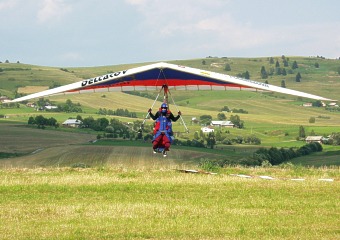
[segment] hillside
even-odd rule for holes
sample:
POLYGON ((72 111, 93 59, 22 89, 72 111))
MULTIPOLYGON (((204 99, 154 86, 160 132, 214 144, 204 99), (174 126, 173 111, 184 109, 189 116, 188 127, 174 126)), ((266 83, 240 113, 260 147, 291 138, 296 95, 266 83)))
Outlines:
MULTIPOLYGON (((289 88, 325 96, 332 98, 337 99, 338 95, 336 90, 340 87, 340 78, 338 71, 340 64, 340 60, 326 59, 315 57, 296 57, 290 56, 285 58, 288 62, 288 66, 284 67, 283 61, 282 57, 273 57, 274 63, 270 63, 269 57, 261 58, 209 58, 175 61, 167 61, 171 63, 188 66, 236 76, 248 71, 250 75, 250 79, 261 81, 267 80, 270 84, 281 86, 281 81, 285 79, 287 88, 289 88), (273 74, 266 79, 261 79, 261 74, 260 72, 263 65, 268 73, 268 75, 272 70, 273 74), (277 61, 280 69, 285 68, 287 75, 275 75, 277 61), (302 77, 301 83, 297 83, 294 78, 299 71, 302 77), (292 70, 292 66, 295 60, 298 64, 298 68, 292 70), (230 65, 231 71, 224 71, 226 64, 230 65), (318 67, 314 66, 318 63, 318 67)), ((0 91, 2 95, 7 95, 13 98, 13 94, 18 88, 28 86, 41 86, 50 87, 56 84, 61 85, 121 70, 144 65, 149 63, 128 64, 111 66, 92 67, 82 68, 60 68, 37 66, 19 63, 0 63, 0 91)))
MULTIPOLYGON (((230 129, 228 133, 223 133, 223 137, 248 136, 254 134, 260 138, 262 143, 259 147, 301 147, 305 142, 296 141, 300 125, 305 127, 307 135, 313 132, 318 135, 328 135, 334 132, 340 132, 340 112, 331 112, 321 108, 312 107, 310 108, 302 107, 302 103, 308 101, 285 95, 265 93, 230 91, 173 91, 172 95, 183 114, 183 118, 190 131, 189 135, 182 133, 176 137, 183 140, 193 139, 195 132, 200 130, 200 125, 190 123, 193 117, 198 118, 203 115, 211 115, 215 121, 223 106, 227 106, 231 109, 243 109, 249 113, 237 113, 245 124, 245 129, 230 129), (315 123, 309 123, 311 117, 315 118, 315 123)), ((26 64, 17 64, 0 63, 0 94, 13 97, 16 90, 23 93, 30 93, 51 87, 66 84, 107 73, 138 66, 150 63, 145 63, 85 68, 60 68, 37 66, 26 64)), ((336 70, 340 65, 340 61, 336 60, 307 57, 288 57, 290 66, 295 60, 299 67, 285 76, 277 75, 269 76, 266 80, 271 84, 280 86, 283 79, 286 83, 286 87, 338 100, 338 95, 340 88, 340 77, 336 70), (302 81, 298 84, 294 78, 299 71, 302 76, 302 81), (319 63, 319 68, 315 68, 315 63, 319 63)), ((84 94, 80 95, 57 96, 48 98, 55 104, 64 103, 68 98, 83 108, 82 118, 90 116, 96 118, 103 116, 96 114, 100 108, 113 109, 122 108, 137 113, 139 120, 143 119, 148 108, 152 106, 154 99, 141 97, 119 92, 119 93, 84 94)), ((198 59, 168 62, 208 70, 236 76, 248 71, 251 79, 262 81, 260 71, 263 65, 267 71, 275 70, 275 63, 270 65, 269 58, 206 58, 198 59), (224 71, 225 64, 230 64, 231 71, 224 71)), ((29 140, 24 141, 20 144, 8 144, 15 143, 21 136, 14 136, 12 131, 6 131, 7 127, 2 127, 0 133, 8 138, 2 138, 3 143, 0 152, 21 153, 33 152, 41 148, 38 144, 50 145, 39 154, 47 153, 43 158, 47 159, 49 154, 55 156, 52 160, 53 164, 58 164, 59 159, 67 159, 65 153, 61 158, 62 152, 54 136, 56 130, 47 135, 48 131, 44 131, 40 143, 33 146, 29 140), (6 148, 7 144, 11 145, 6 148)), ((79 113, 62 113, 40 112, 21 104, 19 108, 8 109, 4 108, 0 109, 0 115, 5 115, 10 118, 0 120, 0 125, 7 124, 26 124, 29 117, 43 114, 44 116, 56 118, 59 123, 71 117, 75 117, 79 113)), ((83 134, 69 132, 70 136, 64 135, 60 138, 65 147, 69 151, 68 158, 73 158, 86 147, 70 146, 84 143, 95 138, 97 134, 92 132, 88 136, 71 134, 83 134), (72 142, 73 138, 81 141, 72 142)), ((180 153, 174 157, 173 161, 187 158, 187 153, 178 151, 180 153)), ((183 132, 185 127, 178 121, 174 126, 175 131, 183 132)), ((107 163, 115 150, 110 150, 102 159, 107 163)), ((325 146, 326 151, 338 151, 336 147, 325 146)), ((119 117, 123 122, 131 122, 137 120, 119 117)), ((281 57, 276 57, 274 62, 278 61, 283 66, 281 57)), ((148 159, 147 149, 141 158, 148 159)), ((240 150, 246 146, 230 146, 240 150)), ((210 156, 198 155, 197 160, 210 156)), ((236 113, 226 113, 228 119, 236 113)), ((149 95, 156 97, 157 93, 150 92, 149 95)), ((128 158, 128 149, 123 155, 128 158)), ((334 163, 334 154, 329 161, 334 163)), ((153 109, 157 109, 160 103, 159 101, 153 109)), ((42 130, 38 130, 35 134, 40 135, 42 130)), ((18 162, 26 161, 23 156, 18 162)), ((152 124, 152 120, 145 123, 152 124)), ((78 158, 73 163, 79 162, 78 158)))

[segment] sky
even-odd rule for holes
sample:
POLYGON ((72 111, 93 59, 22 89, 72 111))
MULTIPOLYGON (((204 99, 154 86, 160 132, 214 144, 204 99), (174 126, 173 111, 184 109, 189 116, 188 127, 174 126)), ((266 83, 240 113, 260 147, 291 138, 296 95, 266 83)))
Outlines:
POLYGON ((290 56, 321 56, 334 59, 340 57, 340 0, 334 0, 192 0, 0 0, 0 61, 19 62, 37 65, 59 67, 84 67, 99 66, 204 58, 208 56, 225 57, 249 57, 290 56))

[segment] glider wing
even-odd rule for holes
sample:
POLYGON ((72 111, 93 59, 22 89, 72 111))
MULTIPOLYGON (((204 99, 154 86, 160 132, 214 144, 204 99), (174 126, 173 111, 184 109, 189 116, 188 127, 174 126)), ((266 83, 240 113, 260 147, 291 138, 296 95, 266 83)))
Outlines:
POLYGON ((311 99, 329 101, 337 101, 315 95, 255 81, 204 70, 166 63, 161 62, 148 65, 120 71, 84 80, 52 89, 32 94, 12 100, 12 102, 19 102, 31 99, 44 97, 61 94, 84 93, 102 92, 123 91, 151 91, 161 89, 163 85, 167 85, 172 90, 236 90, 266 91, 282 93, 311 99))

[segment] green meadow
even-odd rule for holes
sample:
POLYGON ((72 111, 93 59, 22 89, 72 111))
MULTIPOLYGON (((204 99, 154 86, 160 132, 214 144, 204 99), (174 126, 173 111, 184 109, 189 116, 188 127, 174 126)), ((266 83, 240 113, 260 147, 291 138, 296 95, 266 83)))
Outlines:
POLYGON ((128 168, 117 166, 113 168, 108 167, 84 169, 64 168, 6 169, 0 170, 0 183, 1 201, 0 223, 1 239, 259 239, 336 239, 340 238, 339 223, 339 207, 340 187, 339 182, 320 181, 339 175, 339 169, 298 169, 300 168, 270 170, 265 168, 251 169, 229 168, 216 175, 183 173, 175 169, 164 168, 128 168), (232 174, 250 174, 253 178, 241 178, 232 174), (270 173, 274 180, 268 180, 260 178, 270 173), (304 181, 290 179, 300 179, 303 174, 304 181))
MULTIPOLYGON (((211 115, 215 121, 223 106, 227 106, 231 109, 243 109, 249 113, 226 113, 227 119, 232 115, 239 115, 245 125, 244 129, 221 129, 223 136, 229 138, 254 135, 261 139, 261 145, 238 144, 224 145, 218 142, 214 149, 172 146, 167 158, 159 154, 152 154, 150 142, 117 139, 96 141, 98 133, 90 129, 50 128, 40 129, 27 125, 28 118, 42 115, 47 118, 53 117, 60 123, 71 117, 104 117, 97 114, 99 108, 113 109, 122 108, 136 113, 138 119, 108 116, 125 122, 142 121, 155 99, 141 97, 119 92, 56 96, 47 98, 55 104, 64 103, 69 99, 82 107, 83 113, 61 113, 37 111, 20 103, 19 108, 0 108, 0 114, 7 117, 0 120, 0 239, 340 239, 339 203, 340 195, 340 146, 323 145, 323 151, 294 159, 279 166, 244 167, 238 164, 219 167, 206 165, 211 161, 228 159, 236 162, 251 156, 259 148, 298 148, 304 145, 304 141, 297 140, 300 125, 304 127, 307 135, 313 134, 326 136, 334 132, 340 132, 340 112, 332 112, 320 107, 301 107, 308 100, 280 94, 239 91, 172 91, 172 95, 190 132, 184 133, 185 128, 180 121, 174 123, 174 130, 178 132, 177 138, 183 141, 193 139, 195 133, 200 131, 201 126, 190 121, 203 115, 211 115), (185 173, 185 170, 198 170, 198 173, 185 173), (312 124, 310 118, 316 118, 312 124)), ((101 75, 147 64, 142 63, 82 68, 61 68, 24 64, 0 63, 0 94, 14 98, 15 91, 26 91, 66 84, 101 75)), ((284 79, 287 88, 306 92, 333 99, 338 99, 340 87, 340 77, 337 71, 340 61, 313 57, 297 57, 291 56, 289 62, 297 61, 299 68, 285 76, 269 75, 268 83, 279 86, 284 79), (299 71, 303 80, 298 84, 294 78, 299 71)), ((268 58, 205 58, 168 62, 236 76, 248 70, 251 79, 263 82, 260 76, 260 70, 263 65, 268 71, 276 66, 269 63, 268 58), (230 64, 231 71, 224 71, 225 64, 230 64)), ((171 111, 176 112, 175 106, 170 102, 171 111)), ((161 98, 152 109, 158 109, 161 98)), ((151 96, 156 98, 157 92, 150 92, 151 96)), ((281 63, 281 56, 273 58, 281 63)), ((146 124, 151 125, 152 121, 147 119, 146 124)))

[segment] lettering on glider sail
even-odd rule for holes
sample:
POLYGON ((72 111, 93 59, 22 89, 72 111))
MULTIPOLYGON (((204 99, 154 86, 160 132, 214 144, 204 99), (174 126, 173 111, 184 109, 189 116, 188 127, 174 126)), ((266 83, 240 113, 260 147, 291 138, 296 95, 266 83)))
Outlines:
POLYGON ((85 87, 85 86, 94 84, 100 82, 104 80, 106 80, 119 76, 120 74, 124 75, 129 70, 122 70, 124 71, 113 72, 115 73, 108 74, 93 78, 82 81, 81 86, 81 87, 85 87))

